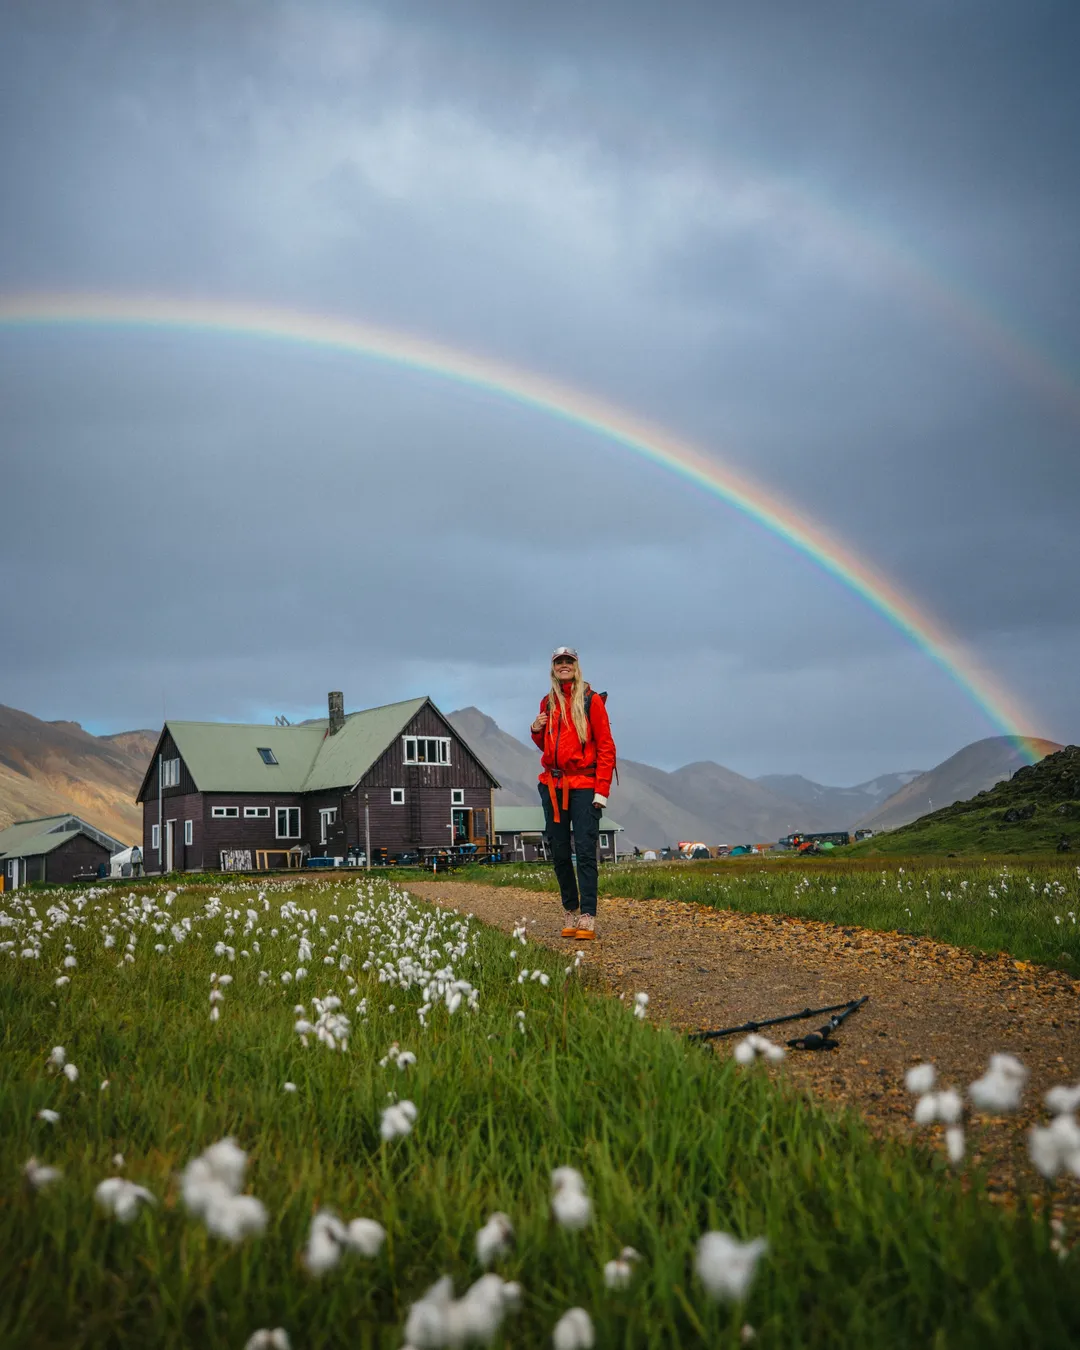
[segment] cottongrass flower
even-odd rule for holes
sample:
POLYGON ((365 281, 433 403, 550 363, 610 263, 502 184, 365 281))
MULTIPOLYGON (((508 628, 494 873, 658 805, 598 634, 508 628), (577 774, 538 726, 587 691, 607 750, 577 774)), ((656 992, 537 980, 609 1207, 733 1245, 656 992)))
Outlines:
POLYGON ((265 1229, 268 1217, 264 1204, 253 1196, 239 1194, 245 1175, 247 1156, 232 1137, 226 1137, 208 1148, 204 1153, 187 1165, 181 1179, 182 1194, 187 1209, 193 1215, 201 1218, 211 1233, 233 1243, 238 1242, 247 1236, 261 1234, 265 1229))
POLYGON ((1080 1126, 1072 1115, 1062 1114, 1055 1117, 1047 1127, 1033 1126, 1028 1133, 1028 1149, 1033 1165, 1046 1178, 1051 1180, 1065 1169, 1080 1177, 1080 1126))
POLYGON ((244 1350, 291 1350, 291 1343, 288 1335, 284 1328, 271 1329, 263 1328, 254 1332, 245 1343, 244 1350))
POLYGON ((123 1223, 130 1223, 138 1214, 140 1205, 154 1206, 157 1200, 148 1189, 120 1177, 110 1177, 100 1183, 95 1190, 95 1199, 99 1205, 123 1223))
POLYGON ((411 1101, 406 1100, 392 1105, 382 1111, 380 1125, 380 1134, 383 1140, 388 1141, 398 1137, 403 1137, 410 1134, 417 1116, 417 1109, 411 1101))
POLYGON ((63 1066, 62 1072, 69 1082, 75 1083, 79 1076, 79 1069, 72 1063, 68 1063, 63 1066))
POLYGON ((954 1165, 959 1165, 965 1157, 966 1145, 965 1133, 963 1127, 958 1125, 948 1126, 945 1132, 946 1151, 950 1162, 954 1165))
POLYGON ((496 1274, 486 1274, 478 1279, 459 1300, 454 1300, 452 1278, 444 1276, 428 1289, 410 1308, 404 1331, 406 1342, 417 1350, 426 1350, 435 1347, 490 1343, 498 1333, 506 1313, 520 1305, 521 1287, 512 1282, 505 1282, 496 1274))
POLYGON ((745 1295, 753 1278, 758 1260, 767 1249, 767 1242, 763 1237, 744 1243, 728 1234, 714 1231, 704 1234, 697 1244, 696 1271, 707 1291, 714 1299, 741 1300, 745 1295))
POLYGON ((784 1059, 786 1055, 785 1048, 772 1042, 767 1038, 756 1033, 752 1033, 736 1045, 734 1052, 734 1057, 737 1063, 744 1065, 752 1063, 760 1056, 765 1058, 771 1062, 777 1062, 784 1059))
POLYGON ((932 1091, 937 1079, 937 1069, 932 1063, 922 1063, 907 1070, 905 1074, 905 1085, 909 1093, 918 1096, 922 1096, 932 1091))
POLYGON ((110 1085, 110 1079, 106 1079, 101 1082, 99 1087, 99 1091, 103 1092, 107 1090, 110 1085))
POLYGON ((482 1267, 486 1269, 498 1258, 507 1253, 513 1244, 514 1232, 512 1224, 508 1216, 501 1212, 494 1212, 490 1216, 484 1226, 476 1232, 475 1245, 477 1257, 482 1267))
POLYGON ((56 978, 54 983, 56 987, 62 987, 70 983, 70 977, 63 975, 56 978))
POLYGON ((1080 1106, 1080 1084, 1075 1086, 1057 1085, 1047 1090, 1044 1100, 1051 1112, 1055 1114, 1065 1114, 1073 1112, 1080 1106))
POLYGON ((113 1166, 118 1169, 122 1169, 125 1165, 125 1160, 122 1153, 117 1152, 113 1156, 111 1161, 113 1166))
POLYGON ((983 1077, 970 1084, 968 1090, 969 1097, 978 1109, 990 1113, 1003 1113, 1015 1111, 1019 1105, 1024 1086, 1029 1075, 1028 1070, 1017 1058, 1009 1054, 995 1054, 990 1057, 989 1066, 983 1077))
POLYGON ((590 1350, 595 1344, 595 1333, 589 1313, 583 1308, 575 1307, 568 1310, 557 1322, 552 1334, 552 1339, 555 1350, 590 1350))
POLYGON ((30 1157, 23 1166, 23 1175, 28 1185, 34 1190, 39 1190, 61 1179, 62 1173, 60 1168, 39 1164, 35 1157, 30 1157))
POLYGON ((36 1113, 38 1118, 50 1124, 55 1124, 60 1120, 60 1115, 57 1111, 47 1108, 43 1108, 36 1113))
POLYGON ((955 1125, 961 1120, 963 1112, 963 1103, 959 1093, 952 1089, 947 1089, 939 1092, 929 1092, 920 1097, 914 1109, 914 1121, 920 1125, 927 1125, 939 1121, 948 1125, 955 1125))
POLYGON ((66 1061, 66 1054, 65 1047, 59 1045, 52 1048, 47 1061, 47 1065, 51 1070, 56 1071, 62 1069, 66 1061))
POLYGON ((297 1085, 290 1081, 286 1081, 283 1085, 283 1090, 287 1093, 293 1093, 297 1092, 297 1085))
POLYGON ((585 1191, 584 1180, 576 1169, 564 1166, 554 1169, 551 1175, 553 1194, 551 1203, 552 1213, 561 1226, 572 1231, 582 1230, 588 1222, 591 1214, 591 1202, 585 1191))
POLYGON ((385 1240, 387 1231, 372 1219, 358 1218, 346 1224, 332 1210, 321 1210, 312 1219, 303 1261, 310 1274, 317 1278, 336 1266, 345 1250, 353 1250, 368 1258, 376 1257, 385 1240))
POLYGON ((649 1001, 649 995, 645 992, 639 992, 635 994, 633 1014, 638 1020, 644 1020, 647 1015, 647 1009, 649 1001))

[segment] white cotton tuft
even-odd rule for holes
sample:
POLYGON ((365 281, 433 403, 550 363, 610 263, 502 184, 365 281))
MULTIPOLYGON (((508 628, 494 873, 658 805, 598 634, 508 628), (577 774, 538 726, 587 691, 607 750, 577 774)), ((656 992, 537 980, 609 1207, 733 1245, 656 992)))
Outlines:
POLYGON ((328 1210, 321 1210, 312 1218, 308 1240, 303 1259, 304 1264, 311 1275, 318 1277, 335 1267, 340 1260, 347 1237, 347 1230, 336 1214, 328 1210))
POLYGON ((36 1113, 38 1118, 50 1124, 55 1124, 59 1121, 60 1117, 58 1112, 48 1108, 43 1108, 36 1113))
POLYGON ((580 1173, 569 1167, 558 1167, 552 1173, 553 1196, 551 1204, 553 1215, 561 1226, 572 1231, 582 1230, 587 1224, 591 1214, 591 1203, 585 1191, 584 1181, 580 1173))
POLYGON ((958 1125, 948 1126, 945 1132, 946 1150, 950 1163, 957 1165, 962 1162, 965 1156, 966 1146, 965 1133, 963 1127, 958 1125))
POLYGON ((1072 1115, 1062 1114, 1055 1117, 1047 1127, 1033 1126, 1028 1133, 1028 1148, 1033 1165, 1046 1179, 1053 1179, 1063 1170, 1068 1170, 1080 1178, 1080 1126, 1072 1115))
POLYGON ((932 1063, 922 1063, 906 1070, 905 1079, 905 1085, 909 1093, 918 1096, 922 1096, 932 1091, 937 1079, 937 1069, 932 1063))
POLYGON ((122 1223, 131 1223, 138 1213, 141 1205, 154 1206, 157 1202, 152 1193, 147 1189, 120 1177, 110 1177, 100 1183, 95 1190, 95 1199, 99 1205, 122 1223))
POLYGON ((604 1284, 607 1288, 613 1290, 623 1290, 629 1286, 632 1275, 632 1266, 628 1261, 621 1259, 608 1260, 603 1269, 604 1284))
POLYGON ((453 1301, 453 1286, 450 1276, 443 1276, 425 1292, 421 1299, 412 1304, 405 1322, 404 1335, 408 1344, 418 1350, 432 1350, 449 1344, 450 1320, 450 1311, 453 1301))
POLYGON ((249 1195, 231 1195, 222 1193, 213 1197, 206 1210, 204 1221, 209 1232, 230 1242, 237 1243, 245 1237, 260 1234, 265 1230, 268 1219, 266 1208, 256 1197, 249 1195))
POLYGON ((297 1092, 297 1085, 290 1081, 286 1081, 283 1085, 283 1090, 287 1093, 293 1093, 297 1092))
POLYGON ((578 1306, 568 1310, 557 1322, 552 1334, 554 1350, 590 1350, 595 1344, 595 1334, 591 1318, 586 1310, 578 1306))
POLYGON ((751 1063, 757 1058, 761 1056, 772 1062, 777 1062, 784 1059, 786 1055, 785 1048, 772 1042, 767 1038, 756 1033, 752 1033, 736 1045, 734 1057, 738 1063, 743 1065, 751 1063))
POLYGON ((35 1157, 30 1157, 23 1166, 23 1174, 28 1184, 35 1190, 39 1190, 61 1179, 63 1173, 59 1168, 38 1163, 35 1157))
POLYGON ((79 1069, 72 1063, 68 1063, 63 1066, 62 1071, 65 1077, 72 1083, 76 1082, 79 1076, 79 1069))
POLYGON ((1044 1099, 1051 1112, 1055 1114, 1066 1114, 1076 1111, 1080 1104, 1080 1083, 1074 1086, 1056 1085, 1047 1091, 1044 1099))
POLYGON ((926 1125, 939 1121, 946 1124, 955 1124, 960 1121, 963 1113, 963 1104, 960 1094, 950 1088, 936 1093, 932 1092, 924 1094, 918 1101, 914 1110, 914 1119, 917 1124, 926 1125))
POLYGON ((367 1218, 356 1218, 349 1222, 346 1234, 346 1241, 352 1249, 369 1258, 377 1256, 386 1238, 386 1230, 380 1223, 367 1218))
POLYGON ((476 1232, 475 1247, 478 1260, 482 1267, 487 1268, 497 1259, 506 1253, 512 1245, 514 1236, 513 1226, 508 1216, 501 1212, 495 1212, 488 1219, 484 1226, 476 1232))
POLYGON ((291 1342, 285 1329, 280 1327, 272 1329, 263 1328, 254 1332, 245 1343, 244 1350, 291 1350, 291 1342))
POLYGON ((412 1102, 404 1101, 385 1108, 381 1114, 380 1133, 383 1140, 388 1141, 398 1137, 405 1137, 411 1132, 417 1113, 416 1108, 412 1102))
POLYGON ((760 1237, 744 1244, 726 1233, 708 1232, 699 1240, 696 1261, 696 1270, 708 1293, 715 1299, 739 1300, 744 1297, 753 1278, 758 1260, 767 1249, 766 1240, 760 1237))
POLYGON ((979 1110, 989 1113, 1005 1113, 1015 1111, 1018 1107, 1029 1072, 1018 1059, 1008 1054, 995 1054, 990 1057, 988 1069, 982 1077, 969 1085, 968 1094, 974 1104, 979 1110))
POLYGON ((61 1069, 66 1061, 66 1054, 65 1047, 61 1046, 54 1046, 51 1051, 47 1061, 48 1066, 55 1069, 61 1069))

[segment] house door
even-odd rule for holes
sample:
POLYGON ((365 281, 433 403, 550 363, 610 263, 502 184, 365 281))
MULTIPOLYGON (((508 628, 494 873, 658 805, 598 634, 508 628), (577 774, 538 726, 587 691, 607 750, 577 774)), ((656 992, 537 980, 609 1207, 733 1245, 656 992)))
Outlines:
POLYGON ((452 808, 452 844, 457 845, 465 844, 471 841, 472 836, 471 829, 471 823, 472 811, 467 808, 452 808))
POLYGON ((176 820, 166 820, 165 848, 165 855, 164 870, 171 873, 174 869, 175 824, 176 820))

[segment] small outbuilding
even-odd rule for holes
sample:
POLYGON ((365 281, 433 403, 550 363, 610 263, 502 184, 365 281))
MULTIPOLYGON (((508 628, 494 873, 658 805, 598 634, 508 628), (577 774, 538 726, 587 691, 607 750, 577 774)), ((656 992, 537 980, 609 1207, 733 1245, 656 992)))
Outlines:
POLYGON ((62 883, 99 874, 104 866, 104 875, 109 873, 111 855, 126 848, 124 844, 74 815, 60 815, 16 822, 0 833, 0 862, 4 889, 12 890, 33 881, 62 883))
MULTIPOLYGON (((543 807, 522 807, 496 806, 494 813, 495 842, 503 854, 512 860, 529 861, 548 858, 548 853, 544 834, 545 820, 543 807)), ((599 827, 599 856, 602 861, 616 861, 618 856, 617 835, 623 832, 623 827, 606 815, 602 815, 599 827)))

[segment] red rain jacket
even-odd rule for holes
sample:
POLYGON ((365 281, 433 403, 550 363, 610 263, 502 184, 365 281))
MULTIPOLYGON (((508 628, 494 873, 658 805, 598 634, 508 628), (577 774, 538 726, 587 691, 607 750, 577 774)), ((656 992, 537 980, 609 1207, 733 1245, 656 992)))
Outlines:
MULTIPOLYGON (((542 752, 542 771, 538 780, 551 788, 560 787, 565 810, 568 791, 572 789, 589 789, 605 797, 609 795, 616 762, 616 748, 612 737, 604 699, 595 693, 588 699, 587 738, 583 744, 569 714, 569 702, 572 685, 567 683, 562 686, 568 715, 562 720, 558 703, 553 706, 543 731, 531 733, 533 741, 542 752)), ((548 712, 548 695, 541 700, 539 712, 548 712)), ((586 684, 586 695, 591 691, 586 684)))

